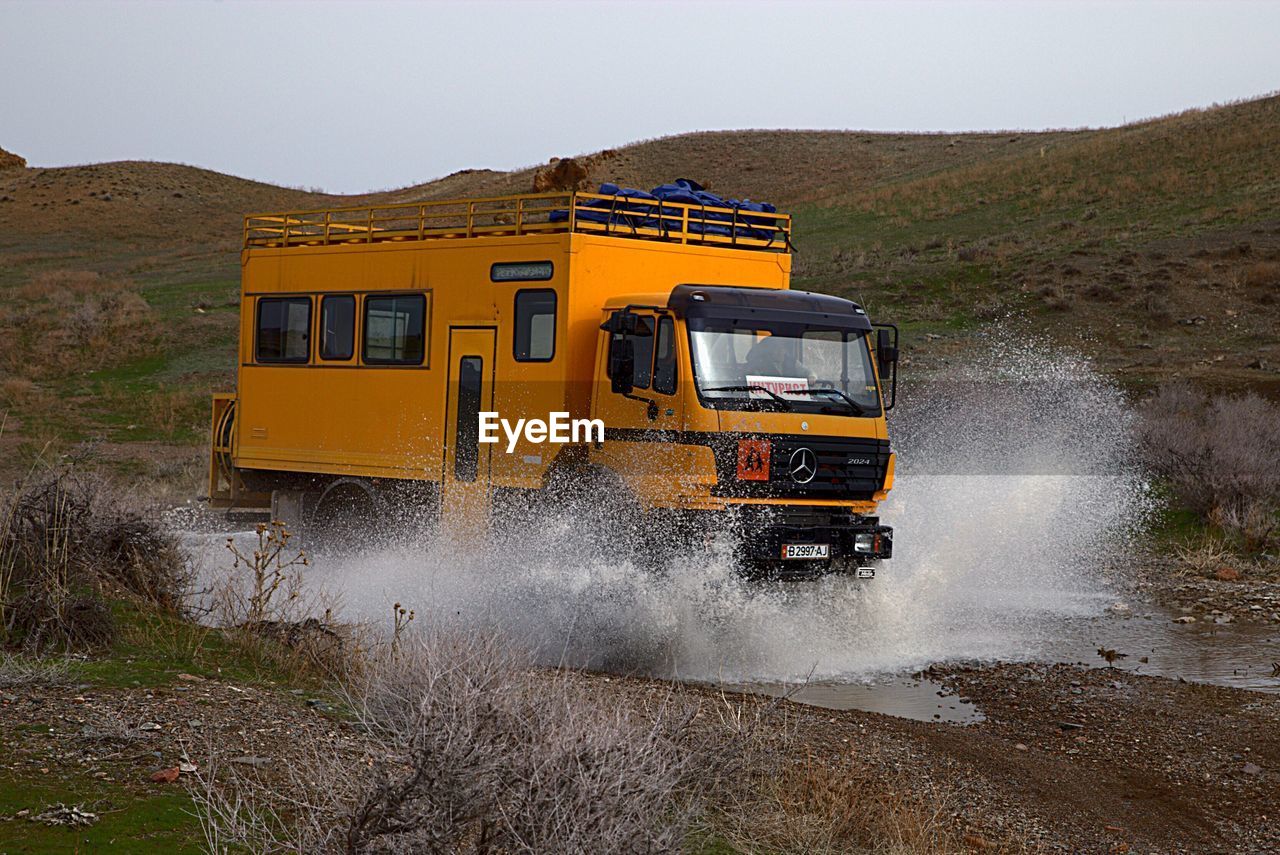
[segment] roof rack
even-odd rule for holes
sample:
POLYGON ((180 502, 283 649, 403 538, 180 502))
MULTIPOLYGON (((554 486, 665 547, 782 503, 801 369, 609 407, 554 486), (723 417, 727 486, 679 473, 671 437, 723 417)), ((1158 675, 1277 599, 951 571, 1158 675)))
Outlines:
POLYGON ((244 217, 244 248, 333 245, 572 232, 601 234, 682 244, 714 245, 786 253, 791 247, 791 219, 789 215, 582 192, 532 194, 256 214, 244 217))

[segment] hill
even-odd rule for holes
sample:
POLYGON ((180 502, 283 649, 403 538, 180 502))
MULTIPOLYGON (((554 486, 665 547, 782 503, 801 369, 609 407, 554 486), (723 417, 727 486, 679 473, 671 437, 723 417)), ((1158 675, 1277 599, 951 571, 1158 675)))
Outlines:
POLYGON ((423 184, 360 196, 337 196, 255 182, 180 164, 126 162, 55 168, 0 169, 0 406, 9 413, 1 443, 27 457, 46 447, 67 448, 88 437, 105 437, 98 453, 165 478, 195 476, 199 457, 188 450, 203 437, 206 392, 232 385, 240 224, 244 212, 529 191, 550 179, 647 187, 683 175, 726 194, 774 201, 796 217, 796 286, 856 297, 878 317, 901 322, 908 335, 910 371, 926 371, 991 322, 1084 348, 1125 382, 1149 383, 1177 373, 1219 385, 1280 388, 1280 346, 1274 333, 1280 314, 1280 97, 1274 96, 1107 129, 1026 133, 906 134, 821 131, 744 131, 683 134, 573 158, 575 162, 510 171, 468 170, 423 184))

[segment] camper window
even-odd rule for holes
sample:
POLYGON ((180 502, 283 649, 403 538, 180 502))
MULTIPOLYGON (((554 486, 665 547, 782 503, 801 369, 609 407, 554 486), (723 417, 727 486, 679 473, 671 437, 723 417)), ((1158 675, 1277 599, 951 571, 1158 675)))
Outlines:
POLYGON ((257 303, 257 322, 255 350, 256 361, 260 363, 306 363, 309 358, 309 339, 311 300, 305 296, 284 298, 260 298, 257 303))
POLYGON ((355 297, 350 295, 330 295, 324 297, 321 302, 320 347, 320 358, 324 360, 350 360, 354 353, 355 297))
POLYGON ((518 361, 527 362, 550 361, 555 355, 556 291, 548 289, 520 290, 515 296, 514 358, 518 361))
POLYGON ((426 298, 422 294, 367 296, 364 303, 363 360, 370 364, 405 365, 421 365, 425 354, 425 328, 426 298))

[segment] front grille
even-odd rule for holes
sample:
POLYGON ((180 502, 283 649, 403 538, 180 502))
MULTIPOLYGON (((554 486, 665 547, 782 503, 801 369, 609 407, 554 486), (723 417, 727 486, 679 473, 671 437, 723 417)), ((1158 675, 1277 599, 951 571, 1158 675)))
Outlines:
POLYGON ((869 499, 883 485, 890 455, 890 444, 885 440, 855 438, 792 436, 756 437, 771 440, 770 477, 768 481, 738 481, 737 476, 737 438, 719 444, 715 450, 719 480, 715 493, 721 496, 748 497, 869 499), (804 448, 812 453, 811 463, 814 473, 810 480, 800 484, 791 474, 792 461, 805 462, 804 448))

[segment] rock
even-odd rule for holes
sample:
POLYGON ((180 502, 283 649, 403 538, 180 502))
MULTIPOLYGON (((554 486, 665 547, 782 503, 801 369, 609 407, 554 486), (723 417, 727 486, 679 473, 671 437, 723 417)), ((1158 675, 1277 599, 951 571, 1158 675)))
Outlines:
POLYGON ((177 766, 157 771, 150 776, 149 780, 156 783, 172 783, 178 779, 181 770, 177 766))
POLYGON ((1025 752, 1029 750, 1027 745, 1022 743, 1016 743, 1014 747, 1016 750, 1025 752))
POLYGON ((559 192, 581 190, 587 185, 590 167, 573 158, 562 159, 553 159, 548 166, 538 170, 534 175, 532 188, 534 193, 559 192))
POLYGON ((61 802, 51 806, 39 814, 29 817, 30 810, 20 811, 17 816, 28 817, 30 821, 52 826, 78 827, 92 825, 98 821, 98 814, 84 810, 84 805, 67 806, 61 802))
POLYGON ((1075 722, 1061 721, 1057 723, 1059 728, 1064 731, 1074 731, 1083 729, 1085 725, 1075 722))
POLYGON ((1173 619, 1173 622, 1179 624, 1190 624, 1196 622, 1196 618, 1191 615, 1184 615, 1173 619))
POLYGON ((26 168, 27 163, 26 159, 0 148, 0 171, 26 168))
POLYGON ((204 726, 204 722, 199 719, 193 719, 188 722, 190 727, 195 728, 201 728, 204 726))
POLYGON ((138 730, 143 732, 158 731, 162 729, 160 724, 153 722, 145 722, 139 725, 138 730))
POLYGON ((1218 568, 1215 573, 1215 577, 1220 581, 1238 581, 1241 577, 1239 571, 1232 567, 1224 565, 1218 568))
POLYGON ((1262 770, 1260 766, 1251 762, 1244 763, 1243 771, 1245 775, 1255 776, 1261 774, 1262 770))
POLYGON ((178 770, 184 774, 192 774, 197 771, 198 767, 195 763, 187 762, 179 763, 178 770))
POLYGON ((1263 358, 1257 358, 1247 364, 1246 368, 1258 370, 1267 370, 1267 364, 1263 358))
POLYGON ((242 765, 247 765, 255 767, 261 767, 269 765, 272 762, 270 758, 247 755, 231 758, 230 762, 242 765))
POLYGON ((1120 615, 1127 615, 1131 613, 1131 607, 1127 604, 1123 602, 1115 602, 1108 608, 1112 613, 1120 615))

